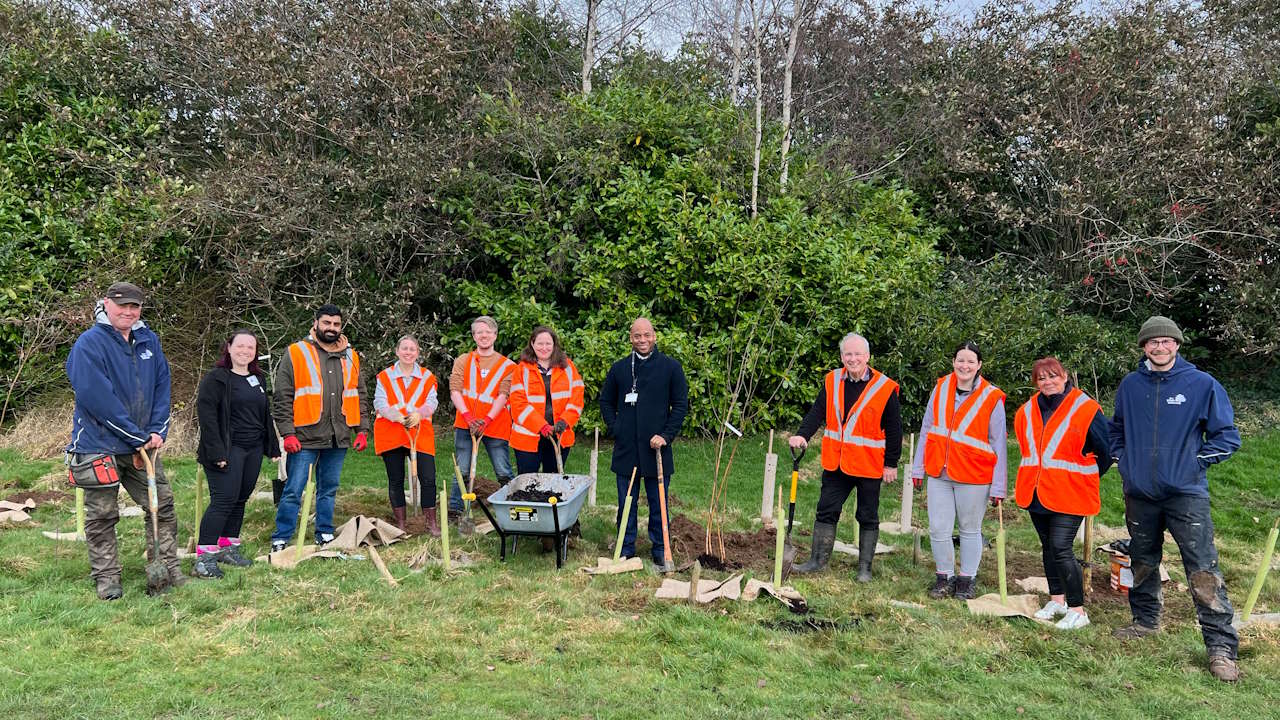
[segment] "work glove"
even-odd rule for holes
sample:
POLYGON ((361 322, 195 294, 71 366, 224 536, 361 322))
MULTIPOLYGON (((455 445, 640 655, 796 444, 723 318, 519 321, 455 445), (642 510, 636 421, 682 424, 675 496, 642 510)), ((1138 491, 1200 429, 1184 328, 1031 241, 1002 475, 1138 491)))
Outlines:
POLYGON ((387 412, 387 418, 393 422, 403 424, 405 423, 406 419, 405 415, 398 410, 390 407, 387 412))
POLYGON ((914 488, 918 490, 923 487, 923 477, 913 477, 912 480, 914 488))
POLYGON ((283 449, 288 453, 297 453, 301 451, 301 443, 295 435, 289 435, 284 438, 283 445, 283 449))
POLYGON ((408 428, 415 428, 420 424, 421 416, 418 412, 410 412, 405 420, 405 423, 408 428))
POLYGON ((367 434, 364 432, 358 432, 352 445, 354 451, 361 452, 367 448, 367 434))
POLYGON ((550 438, 554 431, 553 425, 549 424, 544 424, 538 433, 544 438, 550 438))
POLYGON ((469 423, 471 434, 476 438, 483 436, 485 429, 489 423, 488 417, 480 419, 475 419, 469 423))
POLYGON ((1001 505, 1004 498, 998 497, 991 497, 990 500, 991 507, 997 507, 1001 505))
POLYGON ((553 428, 553 432, 558 435, 563 434, 568 427, 568 424, 562 419, 556 421, 553 428))

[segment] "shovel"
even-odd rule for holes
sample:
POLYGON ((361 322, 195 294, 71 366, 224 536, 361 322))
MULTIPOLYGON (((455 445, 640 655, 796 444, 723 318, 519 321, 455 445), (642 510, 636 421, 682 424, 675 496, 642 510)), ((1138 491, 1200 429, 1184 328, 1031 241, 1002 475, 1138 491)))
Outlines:
POLYGON ((420 512, 420 491, 418 479, 417 458, 417 433, 412 429, 408 429, 410 448, 409 462, 410 468, 409 476, 411 484, 409 494, 409 504, 413 513, 416 514, 420 512))
POLYGON ((618 563, 621 559, 622 545, 628 524, 633 501, 632 494, 637 468, 633 468, 625 499, 623 503, 623 509, 619 526, 613 559, 613 562, 618 563))
POLYGON ((998 571, 998 577, 1000 600, 1002 604, 1007 603, 1006 549, 1005 546, 1006 538, 1006 534, 1003 522, 1003 516, 1002 512, 1003 502, 997 505, 999 524, 996 540, 996 544, 998 571))
POLYGON ((663 573, 669 573, 675 570, 669 536, 667 509, 664 475, 661 454, 661 447, 655 450, 657 465, 657 474, 659 501, 664 549, 663 566, 659 571, 663 573))
POLYGON ((807 448, 800 448, 798 455, 796 448, 790 448, 793 459, 793 466, 791 477, 787 524, 784 548, 782 552, 782 566, 780 574, 780 580, 785 580, 789 575, 798 550, 791 542, 791 533, 794 522, 798 479, 798 473, 801 461, 807 448))
POLYGON ((148 506, 151 518, 153 534, 152 556, 146 567, 147 591, 148 595, 156 595, 166 592, 170 587, 169 570, 160 556, 158 526, 158 492, 156 482, 154 461, 150 453, 144 448, 140 448, 138 452, 144 463, 147 476, 148 506))
POLYGON ((479 442, 479 437, 472 435, 472 448, 467 488, 464 494, 464 512, 459 521, 458 531, 460 535, 469 536, 475 532, 475 523, 471 513, 471 502, 468 498, 474 491, 479 442))

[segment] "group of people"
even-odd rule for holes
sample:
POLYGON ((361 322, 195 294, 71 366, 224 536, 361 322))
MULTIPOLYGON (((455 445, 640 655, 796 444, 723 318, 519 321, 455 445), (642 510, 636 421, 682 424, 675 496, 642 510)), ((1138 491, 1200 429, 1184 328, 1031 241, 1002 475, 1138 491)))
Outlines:
MULTIPOLYGON (((1136 340, 1145 357, 1140 365, 1119 383, 1114 414, 1109 420, 1098 403, 1073 384, 1065 367, 1054 356, 1036 360, 1029 375, 1037 390, 1016 412, 1013 425, 1020 452, 1013 498, 1029 514, 1039 537, 1050 599, 1035 615, 1067 631, 1087 626, 1082 572, 1072 547, 1081 524, 1101 509, 1101 476, 1116 463, 1122 476, 1133 583, 1128 593, 1133 622, 1113 632, 1120 639, 1138 639, 1157 632, 1162 605, 1159 568, 1166 529, 1180 550, 1206 648, 1210 673, 1224 681, 1237 680, 1238 638, 1214 543, 1206 469, 1228 458, 1242 444, 1223 385, 1178 354, 1184 335, 1171 319, 1155 315, 1143 324, 1136 340)), ((1007 426, 1003 392, 981 376, 982 350, 973 342, 964 342, 951 353, 952 372, 939 378, 929 397, 909 475, 917 488, 927 483, 929 530, 936 575, 928 594, 931 598, 973 598, 983 545, 981 527, 988 503, 998 507, 1007 496, 1007 426), (959 528, 959 567, 951 534, 959 528)), ((799 450, 822 428, 822 478, 809 559, 792 570, 801 574, 821 571, 830 560, 842 506, 855 491, 859 544, 858 582, 870 582, 879 529, 879 487, 896 481, 902 434, 897 383, 869 366, 870 348, 865 338, 851 333, 840 342, 841 367, 828 372, 811 408, 788 444, 799 450)))
MULTIPOLYGON (((1158 572, 1165 529, 1179 544, 1214 676, 1234 681, 1238 643, 1213 541, 1205 468, 1230 456, 1241 442, 1223 386, 1179 355, 1183 334, 1169 318, 1152 317, 1137 336, 1146 359, 1120 383, 1112 419, 1072 381, 1057 358, 1042 358, 1030 370, 1037 391, 1014 415, 1014 429, 1021 453, 1015 486, 1015 502, 1029 512, 1041 541, 1051 599, 1036 615, 1068 630, 1087 626, 1081 571, 1071 546, 1082 521, 1100 510, 1100 478, 1115 461, 1122 475, 1134 581, 1129 596, 1134 621, 1114 634, 1135 639, 1157 632, 1162 599, 1158 572)), ((274 395, 267 395, 256 334, 246 329, 231 333, 215 366, 201 381, 196 399, 200 433, 197 458, 207 474, 211 502, 200 523, 194 575, 221 578, 221 565, 247 566, 239 541, 245 506, 255 486, 263 458, 287 453, 286 480, 278 505, 270 547, 280 550, 294 537, 305 483, 315 476, 316 544, 332 542, 334 505, 345 452, 365 450, 372 430, 375 453, 384 459, 393 516, 404 527, 406 462, 413 457, 428 532, 439 535, 432 417, 440 404, 437 378, 420 363, 420 346, 411 335, 398 339, 393 363, 376 374, 371 415, 359 355, 346 340, 342 310, 323 304, 305 338, 291 344, 275 368, 274 395)), ((121 281, 108 288, 98 308, 95 325, 78 338, 65 364, 77 401, 67 459, 73 484, 86 488, 86 534, 91 572, 100 599, 113 600, 123 595, 115 532, 119 484, 144 506, 148 487, 139 453, 160 449, 169 429, 169 369, 156 335, 141 322, 143 291, 121 281)), ((484 315, 470 324, 475 348, 455 359, 447 384, 454 409, 454 456, 462 473, 469 473, 481 443, 502 485, 519 473, 557 471, 575 443, 574 428, 583 410, 585 382, 551 328, 535 327, 516 362, 496 351, 498 322, 484 315)), ((999 505, 1007 495, 1005 393, 981 376, 982 350, 968 341, 952 352, 952 372, 939 379, 929 398, 909 476, 917 487, 927 484, 930 535, 936 570, 930 597, 972 598, 983 545, 981 526, 987 503, 999 505), (957 526, 960 539, 958 569, 951 534, 957 526)), ((839 344, 841 365, 827 374, 790 445, 800 451, 820 428, 822 477, 809 559, 793 571, 812 574, 828 566, 843 505, 855 494, 859 550, 858 581, 870 582, 878 536, 880 487, 897 480, 903 434, 898 383, 870 366, 871 350, 866 338, 850 333, 839 344)), ((640 317, 630 327, 631 352, 609 368, 599 395, 601 417, 614 441, 612 464, 620 499, 630 490, 637 504, 642 485, 650 505, 648 533, 654 565, 664 564, 664 544, 658 482, 669 484, 675 469, 671 448, 688 412, 688 384, 680 362, 658 351, 653 323, 640 317)), ((175 586, 185 581, 178 564, 173 494, 157 462, 159 553, 175 586)), ((623 557, 635 556, 638 520, 630 513, 621 550, 623 557)), ((450 482, 449 512, 462 511, 462 493, 450 482)))

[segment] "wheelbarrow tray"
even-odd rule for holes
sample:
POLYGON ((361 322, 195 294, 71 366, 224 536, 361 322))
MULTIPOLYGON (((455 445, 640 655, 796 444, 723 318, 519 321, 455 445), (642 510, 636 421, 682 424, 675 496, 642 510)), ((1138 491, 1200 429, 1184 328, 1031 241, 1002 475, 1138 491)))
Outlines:
POLYGON ((492 511, 492 517, 499 529, 507 533, 556 535, 557 529, 551 504, 546 502, 517 501, 508 499, 511 494, 535 486, 555 493, 561 500, 555 505, 558 518, 559 531, 564 532, 575 523, 588 495, 593 479, 590 475, 562 475, 554 473, 528 473, 518 475, 503 487, 489 496, 486 501, 492 511))

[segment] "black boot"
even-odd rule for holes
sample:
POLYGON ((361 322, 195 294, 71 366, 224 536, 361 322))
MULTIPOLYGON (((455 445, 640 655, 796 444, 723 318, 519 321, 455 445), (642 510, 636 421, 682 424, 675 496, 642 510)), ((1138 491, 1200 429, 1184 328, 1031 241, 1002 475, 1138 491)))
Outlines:
POLYGON ((954 598, 964 600, 972 599, 976 597, 976 585, 975 578, 963 576, 956 576, 954 598))
POLYGON ((859 570, 856 578, 858 582, 865 583, 872 581, 872 566, 879 533, 878 527, 871 529, 860 529, 859 538, 859 570))
POLYGON ((818 572, 826 568, 830 559, 835 539, 836 527, 833 523, 816 522, 813 529, 811 553, 809 560, 792 568, 792 573, 805 574, 818 572))
POLYGON ((935 577, 935 582, 928 592, 928 596, 933 599, 944 599, 954 594, 955 588, 955 581, 953 577, 939 573, 938 572, 935 577))

